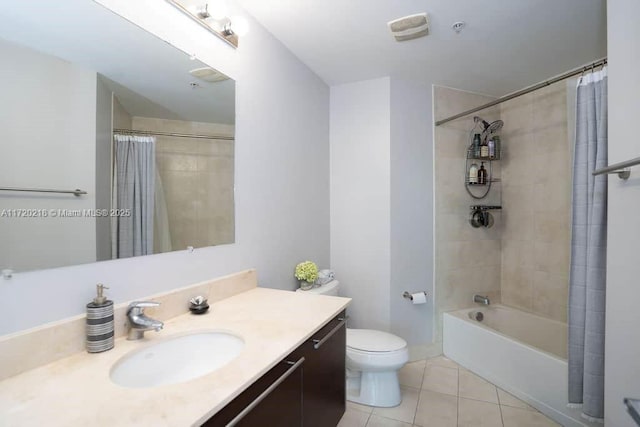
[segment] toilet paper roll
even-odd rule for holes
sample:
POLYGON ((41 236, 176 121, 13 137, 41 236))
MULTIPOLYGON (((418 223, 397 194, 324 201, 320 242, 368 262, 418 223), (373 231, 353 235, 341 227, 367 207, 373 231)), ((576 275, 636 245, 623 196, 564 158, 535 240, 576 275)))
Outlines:
POLYGON ((426 304, 427 300, 425 292, 418 292, 412 294, 412 303, 415 305, 422 304, 426 304))

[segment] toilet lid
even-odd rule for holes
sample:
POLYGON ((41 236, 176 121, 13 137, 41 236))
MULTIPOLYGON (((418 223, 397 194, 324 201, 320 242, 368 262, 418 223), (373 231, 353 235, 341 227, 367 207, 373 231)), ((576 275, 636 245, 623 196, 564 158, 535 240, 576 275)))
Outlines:
POLYGON ((346 338, 347 346, 351 348, 364 351, 379 352, 388 352, 403 349, 407 344, 405 340, 395 335, 385 332, 375 330, 361 329, 351 329, 347 328, 347 334, 346 338))

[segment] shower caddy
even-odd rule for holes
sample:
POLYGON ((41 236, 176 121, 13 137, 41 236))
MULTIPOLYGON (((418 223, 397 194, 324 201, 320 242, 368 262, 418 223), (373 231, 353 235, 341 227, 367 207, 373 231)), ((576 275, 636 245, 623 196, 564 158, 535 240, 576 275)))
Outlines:
MULTIPOLYGON (((502 181, 500 179, 493 176, 493 162, 501 159, 502 153, 502 147, 499 136, 496 134, 502 126, 502 121, 498 120, 490 124, 476 115, 474 121, 476 125, 471 131, 470 136, 471 141, 466 150, 464 176, 465 188, 468 194, 473 198, 478 200, 483 199, 489 194, 493 183, 502 181), (476 147, 473 141, 474 131, 478 123, 484 124, 484 129, 481 133, 480 140, 484 141, 492 137, 498 141, 495 143, 493 155, 482 156, 478 147, 476 147), (478 167, 478 163, 486 165, 486 182, 482 183, 472 182, 470 178, 470 169, 475 162, 478 167)), ((494 210, 500 210, 502 206, 492 205, 472 205, 470 208, 470 214, 469 223, 475 228, 483 227, 490 228, 494 222, 493 217, 489 211, 494 210)))

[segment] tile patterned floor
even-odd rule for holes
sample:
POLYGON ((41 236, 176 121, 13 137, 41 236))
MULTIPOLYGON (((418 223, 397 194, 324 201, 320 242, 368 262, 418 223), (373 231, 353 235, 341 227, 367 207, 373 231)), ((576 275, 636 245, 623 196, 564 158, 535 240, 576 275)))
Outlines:
POLYGON ((409 363, 400 371, 399 376, 403 398, 402 404, 394 408, 376 408, 347 402, 347 410, 338 427, 519 427, 546 427, 560 426, 530 406, 443 356, 426 360, 409 363))

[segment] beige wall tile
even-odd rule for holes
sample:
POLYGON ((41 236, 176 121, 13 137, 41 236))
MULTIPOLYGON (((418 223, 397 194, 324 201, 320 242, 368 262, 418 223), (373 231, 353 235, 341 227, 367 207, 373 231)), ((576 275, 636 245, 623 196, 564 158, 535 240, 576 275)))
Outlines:
POLYGON ((557 320, 566 320, 566 275, 568 270, 570 237, 571 173, 571 145, 568 141, 566 91, 565 84, 556 84, 503 104, 501 108, 501 116, 505 123, 503 134, 503 144, 506 148, 503 163, 503 218, 501 296, 503 302, 557 320))
POLYGON ((541 271, 534 271, 532 310, 537 314, 557 320, 566 322, 567 316, 568 282, 569 283, 568 275, 564 274, 558 274, 541 271))
POLYGON ((435 149, 435 154, 437 159, 450 158, 460 159, 470 144, 468 131, 450 128, 443 126, 437 126, 435 132, 435 136, 436 140, 444 141, 440 144, 436 144, 435 149))
POLYGON ((505 137, 513 138, 513 137, 527 133, 531 127, 531 122, 533 115, 533 94, 522 96, 501 104, 500 109, 501 118, 505 123, 502 133, 505 137))
POLYGON ((568 274, 569 270, 569 261, 570 255, 568 246, 564 244, 548 243, 538 241, 534 241, 534 266, 537 271, 545 271, 560 274, 568 274))
POLYGON ((516 240, 509 240, 505 238, 501 241, 502 251, 502 265, 512 267, 527 267, 534 268, 534 248, 530 241, 516 240))
POLYGON ((546 243, 555 243, 561 248, 568 249, 570 236, 571 232, 569 219, 567 215, 560 215, 553 213, 542 212, 534 216, 534 230, 536 241, 546 243))
MULTIPOLYGON (((561 287, 568 270, 570 235, 571 156, 567 125, 566 88, 563 83, 509 101, 479 115, 490 121, 500 117, 505 123, 502 133, 503 159, 494 163, 493 176, 501 178, 485 200, 477 201, 467 195, 463 185, 465 158, 472 123, 469 117, 435 128, 436 173, 436 310, 439 316, 444 311, 472 306, 471 297, 477 293, 491 294, 492 298, 558 320, 566 319, 566 287, 561 287), (491 229, 473 229, 468 225, 469 205, 478 204, 502 204, 503 210, 494 214, 496 225, 491 229), (543 280, 544 273, 554 276, 543 280)), ((487 101, 478 95, 437 86, 434 90, 435 117, 442 118, 487 101)), ((438 332, 442 321, 438 316, 438 332)))
POLYGON ((506 304, 521 308, 528 310, 532 310, 533 298, 533 268, 518 266, 507 266, 503 265, 502 270, 502 279, 501 283, 502 301, 506 304))

